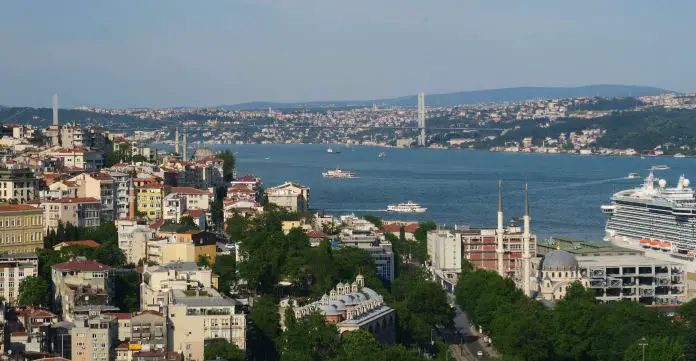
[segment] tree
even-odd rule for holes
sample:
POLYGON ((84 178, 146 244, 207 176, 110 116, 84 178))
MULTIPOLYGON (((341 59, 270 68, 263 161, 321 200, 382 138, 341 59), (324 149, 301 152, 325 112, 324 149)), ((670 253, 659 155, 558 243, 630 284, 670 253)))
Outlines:
POLYGON ((578 282, 570 285, 567 290, 565 298, 557 303, 552 316, 552 321, 554 333, 554 348, 557 355, 563 359, 574 360, 586 360, 590 358, 589 354, 591 347, 591 342, 595 336, 591 333, 594 324, 601 321, 598 317, 598 306, 592 291, 586 289, 578 282))
POLYGON ((115 289, 114 296, 114 304, 123 312, 137 312, 140 308, 140 298, 139 300, 140 293, 139 276, 135 270, 130 271, 114 273, 114 285, 115 289))
POLYGON ((238 346, 223 339, 216 339, 211 341, 207 342, 204 348, 204 358, 207 360, 213 360, 218 358, 229 361, 243 361, 245 358, 245 353, 238 346))
POLYGON ((381 218, 373 215, 365 215, 363 218, 367 221, 371 223, 376 227, 381 229, 383 227, 383 223, 381 218))
POLYGON ((210 263, 208 259, 208 258, 203 255, 199 255, 199 256, 196 263, 200 267, 210 267, 210 263))
POLYGON ((422 356, 420 350, 414 349, 408 349, 402 345, 399 344, 389 347, 384 351, 385 361, 423 361, 428 360, 422 356))
POLYGON ((19 285, 19 294, 18 301, 21 306, 42 306, 47 307, 50 303, 50 286, 49 282, 42 278, 35 276, 29 276, 22 280, 19 285))
POLYGON ((242 237, 247 227, 248 223, 246 218, 239 214, 235 213, 231 218, 227 219, 226 223, 227 227, 226 231, 231 241, 236 242, 242 239, 242 237))
POLYGON ((683 360, 685 356, 684 348, 681 342, 667 337, 654 337, 652 338, 638 340, 631 345, 626 351, 623 359, 626 361, 640 361, 644 360, 657 361, 672 361, 683 360))
POLYGON ((342 345, 340 355, 334 360, 339 361, 384 361, 385 357, 380 344, 371 333, 361 329, 346 333, 342 338, 342 345))
POLYGON ((263 296, 255 302, 250 314, 251 326, 248 339, 248 348, 254 358, 261 360, 277 360, 279 356, 277 351, 276 342, 281 332, 280 327, 280 316, 278 312, 278 300, 273 297, 267 296, 263 296))
POLYGON ((283 333, 281 343, 281 361, 324 361, 330 359, 338 354, 340 345, 340 339, 336 326, 332 324, 327 324, 323 316, 317 312, 298 320, 283 333))
POLYGON ((183 216, 185 217, 181 217, 179 221, 179 224, 190 228, 198 228, 193 219, 191 216, 183 216))
POLYGON ((235 165, 235 157, 233 153, 229 150, 225 150, 217 154, 217 157, 223 160, 223 178, 225 182, 229 182, 233 180, 234 169, 235 165))
POLYGON ((234 255, 220 255, 216 257, 216 263, 212 265, 212 271, 216 273, 219 277, 218 282, 218 290, 225 294, 230 294, 230 287, 231 283, 235 280, 236 266, 236 261, 234 255))

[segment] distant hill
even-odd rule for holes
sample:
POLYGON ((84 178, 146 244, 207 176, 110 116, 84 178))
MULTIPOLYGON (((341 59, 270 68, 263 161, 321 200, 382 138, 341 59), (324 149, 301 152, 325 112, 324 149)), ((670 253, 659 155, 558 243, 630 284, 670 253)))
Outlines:
MULTIPOLYGON (((520 101, 534 99, 544 99, 567 98, 582 96, 622 97, 655 95, 672 92, 668 90, 646 86, 618 85, 589 85, 576 87, 519 87, 437 94, 426 94, 426 104, 433 106, 441 106, 495 102, 520 101)), ((231 109, 293 108, 302 107, 325 107, 370 106, 374 104, 385 106, 417 106, 417 95, 412 95, 397 98, 368 100, 346 101, 323 101, 301 102, 270 102, 260 101, 222 106, 231 109)))

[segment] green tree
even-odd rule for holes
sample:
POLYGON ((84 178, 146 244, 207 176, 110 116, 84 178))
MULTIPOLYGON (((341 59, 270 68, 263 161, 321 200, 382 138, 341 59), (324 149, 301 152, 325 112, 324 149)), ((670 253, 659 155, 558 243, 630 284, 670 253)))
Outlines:
POLYGON ((591 344, 595 336, 592 332, 594 323, 600 322, 597 302, 592 291, 586 289, 578 282, 570 285, 567 290, 565 298, 557 303, 552 316, 554 335, 553 339, 555 352, 562 359, 579 361, 590 359, 591 344))
POLYGON ((367 221, 371 223, 376 227, 381 229, 383 226, 383 222, 381 218, 373 215, 365 215, 363 218, 367 221))
POLYGON ((254 358, 261 360, 277 360, 279 356, 277 350, 276 341, 281 333, 280 326, 280 316, 278 312, 278 299, 268 296, 264 296, 255 301, 249 317, 251 321, 250 326, 248 348, 254 358))
POLYGON ((233 175, 235 164, 235 157, 233 153, 229 150, 225 150, 222 152, 217 154, 217 157, 223 160, 223 178, 225 182, 229 182, 233 180, 233 175))
POLYGON ((225 294, 230 294, 230 287, 232 283, 235 279, 236 269, 236 261, 234 255, 220 255, 216 257, 216 263, 212 267, 212 271, 216 273, 219 277, 218 282, 218 290, 225 294))
POLYGON ((384 351, 385 361, 423 361, 427 360, 421 353, 419 349, 408 349, 402 345, 399 344, 389 347, 384 351))
POLYGON ((684 347, 680 341, 666 337, 651 337, 653 338, 637 340, 625 351, 624 360, 627 361, 640 361, 644 360, 657 361, 674 361, 683 360, 685 356, 684 347))
POLYGON ((371 333, 364 330, 358 330, 344 334, 342 338, 342 345, 340 355, 334 360, 339 361, 384 361, 385 357, 380 344, 371 333))
POLYGON ((336 326, 332 324, 327 324, 323 316, 317 312, 298 320, 283 333, 281 343, 281 361, 323 361, 328 360, 337 355, 340 349, 340 339, 336 326))
POLYGON ((42 278, 35 276, 29 276, 22 280, 19 285, 19 292, 18 303, 23 306, 42 306, 47 307, 50 303, 50 286, 49 282, 42 278))
POLYGON ((204 349, 204 358, 207 360, 221 359, 229 361, 241 361, 245 360, 245 353, 238 346, 223 339, 217 339, 210 341, 206 342, 204 349))
POLYGON ((114 296, 114 304, 123 312, 135 312, 140 310, 140 301, 139 297, 140 295, 139 274, 134 270, 129 271, 122 271, 114 274, 114 285, 115 289, 114 296))
POLYGON ((190 228, 198 228, 193 219, 191 216, 183 216, 185 217, 181 217, 179 221, 179 224, 190 228))
POLYGON ((231 218, 227 219, 226 223, 227 227, 226 231, 231 241, 236 242, 241 240, 248 225, 248 222, 246 218, 239 214, 235 213, 231 218))
POLYGON ((199 267, 210 267, 210 263, 207 257, 204 256, 200 254, 196 262, 199 267))

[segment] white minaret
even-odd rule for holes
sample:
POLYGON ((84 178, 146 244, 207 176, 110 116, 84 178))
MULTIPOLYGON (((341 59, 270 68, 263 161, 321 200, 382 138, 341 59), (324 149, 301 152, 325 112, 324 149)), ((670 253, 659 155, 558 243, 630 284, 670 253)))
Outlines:
POLYGON ((58 95, 54 93, 52 101, 53 111, 53 123, 54 127, 59 125, 58 108, 59 110, 58 95))
POLYGON ((174 153, 178 155, 179 153, 179 133, 178 126, 175 131, 175 148, 174 153))
POLYGON ((498 185, 498 201, 497 224, 497 245, 496 249, 497 257, 497 267, 499 275, 504 278, 506 277, 504 263, 504 243, 503 239, 504 234, 503 221, 502 194, 502 180, 499 180, 498 185))
POLYGON ((183 156, 182 160, 186 161, 187 159, 187 136, 186 132, 184 132, 183 137, 183 156))
POLYGON ((523 291, 526 296, 531 296, 530 278, 531 276, 531 264, 530 266, 531 254, 530 250, 531 248, 530 221, 528 198, 528 184, 525 182, 524 199, 524 216, 523 220, 524 224, 523 235, 523 252, 522 256, 523 260, 523 291))

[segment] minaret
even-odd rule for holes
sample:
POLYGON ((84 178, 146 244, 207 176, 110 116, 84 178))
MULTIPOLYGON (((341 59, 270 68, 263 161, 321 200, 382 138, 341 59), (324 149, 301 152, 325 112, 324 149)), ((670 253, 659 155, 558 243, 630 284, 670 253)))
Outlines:
POLYGON ((53 121, 52 125, 57 127, 59 125, 58 110, 59 109, 58 96, 59 95, 55 94, 54 93, 52 102, 53 108, 53 121))
POLYGON ((497 245, 496 249, 497 257, 497 267, 499 275, 504 278, 506 277, 505 273, 504 258, 504 243, 503 239, 504 234, 503 221, 502 194, 502 180, 499 180, 498 185, 498 201, 497 224, 497 245))
POLYGON ((187 136, 186 132, 184 132, 183 137, 183 156, 182 160, 186 161, 187 159, 187 136))
POLYGON ((524 215, 523 220, 524 224, 523 235, 523 252, 522 256, 523 260, 523 291, 526 296, 531 296, 530 278, 531 267, 530 263, 531 255, 530 249, 531 249, 530 220, 528 197, 528 184, 525 182, 524 199, 524 215))
POLYGON ((179 133, 178 126, 175 131, 175 148, 174 153, 178 155, 179 153, 179 133))
POLYGON ((51 139, 51 146, 60 146, 60 138, 59 115, 59 106, 58 95, 54 94, 52 99, 53 119, 52 125, 49 128, 50 132, 49 132, 51 139))

